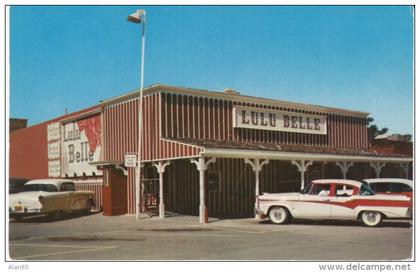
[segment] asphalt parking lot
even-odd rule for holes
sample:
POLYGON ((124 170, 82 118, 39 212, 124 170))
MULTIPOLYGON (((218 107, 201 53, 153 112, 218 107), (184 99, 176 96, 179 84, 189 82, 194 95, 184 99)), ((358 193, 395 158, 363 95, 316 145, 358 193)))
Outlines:
POLYGON ((323 222, 300 221, 287 225, 273 225, 266 221, 261 222, 255 219, 210 219, 210 224, 200 225, 196 216, 173 216, 160 220, 156 218, 143 218, 137 221, 134 216, 129 215, 109 217, 99 213, 86 216, 73 215, 57 220, 45 218, 35 218, 20 222, 9 221, 9 253, 12 260, 130 260, 272 260, 406 260, 412 258, 413 227, 409 221, 388 221, 378 228, 363 227, 356 222, 321 221, 323 222))

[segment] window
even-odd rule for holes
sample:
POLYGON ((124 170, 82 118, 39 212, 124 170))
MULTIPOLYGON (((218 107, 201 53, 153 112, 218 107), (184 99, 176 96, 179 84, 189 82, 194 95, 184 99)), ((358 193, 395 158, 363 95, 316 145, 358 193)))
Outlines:
POLYGON ((56 192, 58 191, 56 186, 52 184, 28 184, 27 186, 26 184, 24 190, 27 191, 37 191, 52 192, 56 192))
POLYGON ((363 185, 361 186, 359 194, 362 195, 366 196, 369 195, 373 195, 375 194, 370 187, 365 184, 361 184, 363 185))
POLYGON ((211 192, 215 192, 220 191, 220 184, 219 180, 220 180, 219 176, 219 172, 209 172, 208 175, 208 191, 211 192))
POLYGON ((74 183, 70 182, 65 182, 67 183, 62 183, 60 191, 75 191, 76 189, 74 183))
POLYGON ((310 190, 309 194, 312 195, 324 196, 328 196, 330 192, 330 184, 312 184, 311 190, 310 190))
POLYGON ((378 183, 373 183, 369 186, 376 192, 390 192, 390 183, 382 182, 378 183))
POLYGON ((391 183, 390 185, 391 189, 390 191, 395 193, 412 192, 412 188, 409 186, 405 184, 401 183, 391 183))
POLYGON ((354 191, 354 187, 350 185, 336 185, 335 188, 335 195, 338 197, 348 197, 352 195, 353 195, 354 191))

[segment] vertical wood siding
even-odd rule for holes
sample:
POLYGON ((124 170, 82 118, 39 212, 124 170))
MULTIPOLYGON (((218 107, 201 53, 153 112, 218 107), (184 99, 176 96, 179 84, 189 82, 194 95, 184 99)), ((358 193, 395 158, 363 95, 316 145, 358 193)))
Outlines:
MULTIPOLYGON (((176 134, 180 138, 192 137, 192 131, 189 127, 194 126, 192 112, 193 106, 189 103, 193 100, 179 95, 162 98, 160 93, 143 97, 143 120, 142 161, 150 161, 174 158, 197 156, 201 150, 200 148, 161 140, 161 134, 176 134)), ((104 155, 103 159, 107 161, 123 161, 126 153, 138 154, 138 99, 133 99, 121 103, 105 107, 104 112, 104 155)), ((207 128, 207 135, 210 135, 210 130, 214 133, 214 128, 207 128)))
POLYGON ((234 140, 242 142, 262 142, 290 144, 301 144, 343 148, 364 149, 368 149, 366 119, 359 117, 320 113, 320 112, 297 110, 290 108, 275 107, 271 106, 228 101, 210 98, 195 97, 170 93, 161 93, 162 136, 162 137, 175 138, 207 139, 212 140, 234 140), (327 117, 327 135, 317 135, 276 131, 235 128, 232 127, 232 110, 233 106, 245 106, 278 110, 325 116, 327 117))
MULTIPOLYGON (((219 177, 219 190, 215 191, 211 191, 207 190, 206 199, 206 204, 208 211, 210 217, 227 217, 231 218, 252 216, 255 202, 255 176, 250 166, 246 164, 240 159, 217 159, 216 164, 210 164, 205 177, 205 184, 208 185, 208 173, 218 173, 219 177)), ((167 175, 168 181, 171 185, 172 211, 183 214, 198 215, 199 201, 199 177, 198 172, 195 167, 187 160, 178 160, 173 162, 167 175)), ((274 161, 270 161, 269 165, 265 166, 260 174, 261 176, 260 192, 285 192, 296 191, 299 186, 299 174, 296 167, 294 167, 288 162, 274 161)))

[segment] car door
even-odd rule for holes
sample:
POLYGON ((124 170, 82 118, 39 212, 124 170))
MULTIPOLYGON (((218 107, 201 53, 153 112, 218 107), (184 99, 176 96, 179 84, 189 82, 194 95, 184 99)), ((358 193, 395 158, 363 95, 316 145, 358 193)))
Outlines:
POLYGON ((331 189, 330 191, 331 185, 329 184, 312 184, 310 191, 306 194, 301 194, 299 200, 295 202, 293 206, 295 211, 296 217, 301 218, 326 219, 329 219, 331 216, 331 207, 330 203, 333 197, 330 195, 331 189))
POLYGON ((85 205, 84 201, 74 192, 76 191, 75 186, 73 182, 64 182, 61 187, 61 191, 65 193, 66 197, 66 210, 70 211, 82 209, 85 205))
POLYGON ((354 204, 355 200, 355 194, 359 191, 354 186, 346 184, 335 184, 333 188, 333 197, 331 201, 331 218, 336 219, 354 219, 356 215, 355 214, 354 204))

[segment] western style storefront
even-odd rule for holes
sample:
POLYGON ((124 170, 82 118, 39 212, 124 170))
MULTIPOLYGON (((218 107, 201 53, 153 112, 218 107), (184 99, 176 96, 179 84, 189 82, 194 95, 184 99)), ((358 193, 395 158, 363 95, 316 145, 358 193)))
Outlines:
POLYGON ((93 191, 96 197, 96 201, 94 209, 98 211, 102 209, 103 204, 102 189, 103 188, 102 171, 89 163, 99 160, 101 156, 101 107, 95 106, 49 120, 36 125, 25 128, 18 129, 9 133, 9 177, 25 179, 62 178, 72 179, 75 183, 77 189, 93 191))
MULTIPOLYGON (((200 216, 200 222, 206 222, 207 217, 253 217, 255 196, 263 192, 281 192, 298 191, 310 180, 322 178, 346 178, 359 180, 374 177, 411 177, 412 158, 396 154, 379 154, 368 149, 367 120, 368 113, 246 96, 232 90, 218 92, 161 85, 154 85, 144 90, 143 103, 143 122, 141 154, 140 212, 154 213, 164 219, 166 211, 200 216)), ((138 91, 100 102, 101 114, 101 158, 91 163, 103 172, 103 207, 105 215, 134 214, 136 210, 136 168, 124 167, 124 157, 128 154, 138 154, 138 91)))

